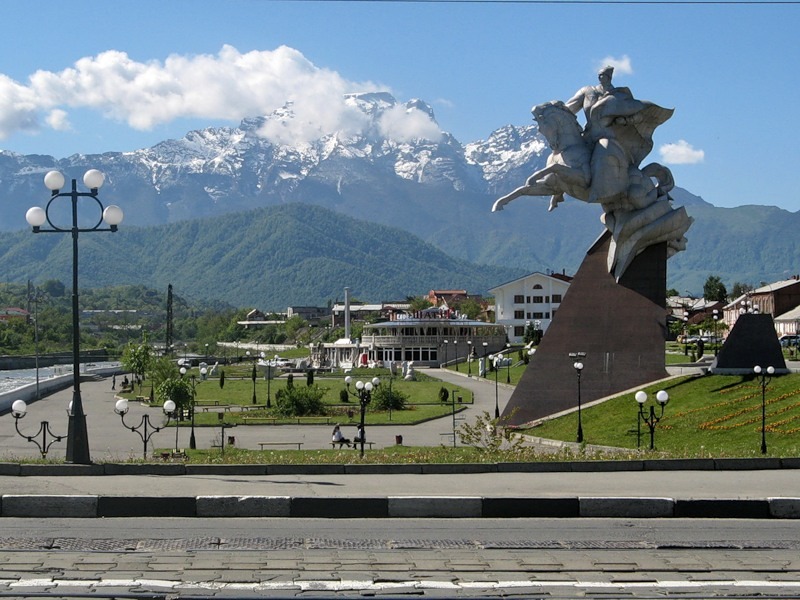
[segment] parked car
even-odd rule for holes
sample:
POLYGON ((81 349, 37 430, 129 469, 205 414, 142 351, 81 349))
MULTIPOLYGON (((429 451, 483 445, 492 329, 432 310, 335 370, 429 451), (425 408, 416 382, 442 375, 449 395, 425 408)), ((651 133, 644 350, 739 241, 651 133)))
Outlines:
POLYGON ((789 334, 780 336, 779 341, 782 347, 788 347, 797 346, 800 339, 800 335, 787 335, 789 334))

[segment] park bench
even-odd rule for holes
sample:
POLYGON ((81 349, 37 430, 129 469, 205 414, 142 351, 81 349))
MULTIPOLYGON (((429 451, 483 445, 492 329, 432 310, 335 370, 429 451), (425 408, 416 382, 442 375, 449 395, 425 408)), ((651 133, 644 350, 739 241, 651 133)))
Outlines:
POLYGON ((277 422, 277 417, 267 417, 247 416, 243 416, 242 419, 245 423, 256 423, 254 422, 272 423, 273 424, 277 422))
POLYGON ((259 442, 258 444, 263 451, 266 446, 297 446, 297 449, 300 450, 304 442, 259 442))
MULTIPOLYGON (((342 445, 347 445, 343 442, 330 441, 332 448, 334 448, 338 445, 341 450, 342 445)), ((364 445, 369 447, 370 451, 371 450, 375 442, 369 441, 364 441, 364 445)), ((354 449, 356 449, 360 447, 361 442, 351 442, 354 449)))

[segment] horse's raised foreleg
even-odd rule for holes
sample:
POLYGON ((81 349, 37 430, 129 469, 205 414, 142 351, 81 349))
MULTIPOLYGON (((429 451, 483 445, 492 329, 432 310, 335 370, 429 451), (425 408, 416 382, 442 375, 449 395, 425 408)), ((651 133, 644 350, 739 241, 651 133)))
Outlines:
POLYGON ((495 201, 492 207, 492 212, 497 212, 503 209, 504 206, 513 200, 522 196, 547 196, 559 192, 553 186, 544 181, 540 181, 529 185, 525 185, 518 188, 495 201))

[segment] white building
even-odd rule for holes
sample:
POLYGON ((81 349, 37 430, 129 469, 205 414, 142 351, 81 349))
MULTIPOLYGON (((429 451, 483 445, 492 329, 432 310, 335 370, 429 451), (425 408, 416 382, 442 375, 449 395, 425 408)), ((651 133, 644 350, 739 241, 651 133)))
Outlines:
POLYGON ((569 287, 572 278, 564 274, 546 274, 539 272, 535 272, 490 289, 495 299, 495 322, 505 328, 510 342, 518 343, 523 341, 526 326, 531 323, 537 330, 546 331, 565 294, 569 287))

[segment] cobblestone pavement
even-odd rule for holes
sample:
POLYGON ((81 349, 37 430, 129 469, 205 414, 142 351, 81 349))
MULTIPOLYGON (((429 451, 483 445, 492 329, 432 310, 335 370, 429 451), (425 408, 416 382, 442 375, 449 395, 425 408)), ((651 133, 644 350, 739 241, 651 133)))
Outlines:
POLYGON ((0 597, 133 597, 166 598, 214 597, 233 598, 276 597, 356 597, 367 596, 468 597, 627 598, 668 597, 698 598, 725 597, 800 598, 800 542, 656 544, 641 542, 584 542, 542 541, 502 543, 467 540, 343 540, 320 538, 205 538, 162 540, 82 540, 71 538, 0 538, 0 597))

